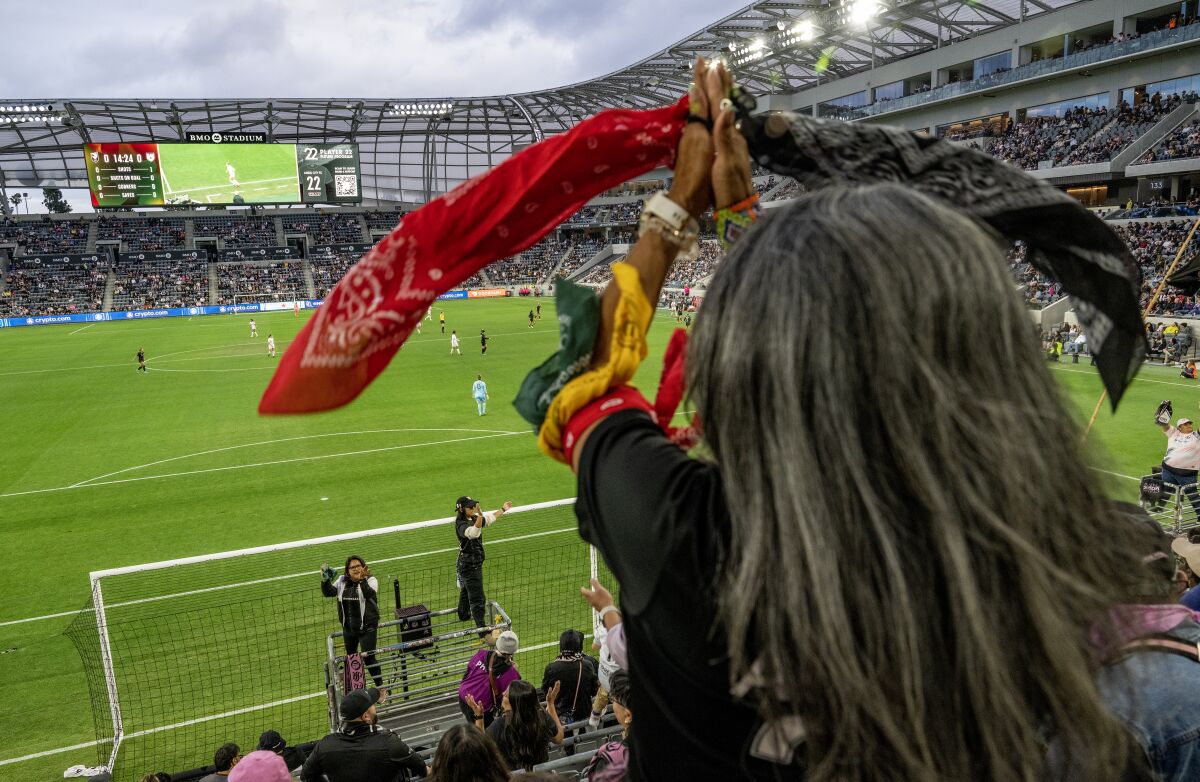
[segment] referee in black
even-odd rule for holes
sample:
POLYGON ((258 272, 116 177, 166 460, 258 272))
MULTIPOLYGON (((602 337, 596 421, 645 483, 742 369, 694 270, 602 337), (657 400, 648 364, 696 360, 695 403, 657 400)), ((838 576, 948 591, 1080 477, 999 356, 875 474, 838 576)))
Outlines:
POLYGON ((476 627, 488 627, 485 611, 485 596, 483 582, 483 563, 485 558, 482 537, 484 527, 491 525, 513 506, 511 501, 506 501, 502 507, 490 512, 482 511, 478 502, 466 495, 457 499, 455 529, 459 544, 459 552, 456 564, 457 581, 460 588, 460 594, 457 612, 460 621, 474 620, 476 627))

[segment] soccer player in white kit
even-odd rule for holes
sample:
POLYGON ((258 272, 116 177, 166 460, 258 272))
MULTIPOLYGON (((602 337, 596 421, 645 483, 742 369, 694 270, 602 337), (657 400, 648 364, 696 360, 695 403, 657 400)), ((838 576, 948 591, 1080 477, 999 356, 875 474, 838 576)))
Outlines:
POLYGON ((432 321, 433 317, 432 309, 432 305, 430 305, 428 309, 426 314, 425 319, 428 320, 432 321))
POLYGON ((256 323, 254 319, 251 319, 249 323, 250 329, 250 337, 257 337, 256 323))
POLYGON ((276 348, 274 339, 272 334, 268 335, 267 343, 268 355, 271 357, 275 357, 276 353, 276 348))
POLYGON ((239 184, 236 177, 236 171, 234 167, 231 163, 227 161, 225 165, 227 170, 228 178, 230 183, 235 185, 239 184))
POLYGON ((450 355, 457 354, 461 356, 460 343, 455 331, 452 331, 451 336, 451 340, 450 355))

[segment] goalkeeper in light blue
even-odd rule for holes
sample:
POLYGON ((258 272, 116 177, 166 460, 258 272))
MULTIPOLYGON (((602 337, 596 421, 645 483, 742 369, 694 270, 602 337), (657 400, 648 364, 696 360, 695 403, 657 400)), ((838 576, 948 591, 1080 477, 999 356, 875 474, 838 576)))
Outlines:
POLYGON ((482 375, 477 375, 477 379, 472 386, 472 393, 477 405, 478 415, 482 416, 486 415, 486 405, 488 398, 487 387, 485 383, 482 379, 482 375))

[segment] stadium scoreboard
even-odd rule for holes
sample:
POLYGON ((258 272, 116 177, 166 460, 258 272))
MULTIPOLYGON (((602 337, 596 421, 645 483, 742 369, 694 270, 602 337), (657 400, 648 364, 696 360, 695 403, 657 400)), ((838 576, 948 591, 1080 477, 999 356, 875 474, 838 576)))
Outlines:
POLYGON ((359 156, 357 144, 302 144, 214 143, 207 144, 95 143, 83 147, 93 207, 116 207, 188 205, 292 204, 296 203, 353 204, 362 203, 359 156))

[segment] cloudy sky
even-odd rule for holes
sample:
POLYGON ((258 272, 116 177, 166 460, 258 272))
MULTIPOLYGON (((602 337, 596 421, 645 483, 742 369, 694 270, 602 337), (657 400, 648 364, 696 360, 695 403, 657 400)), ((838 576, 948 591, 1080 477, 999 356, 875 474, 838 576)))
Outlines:
POLYGON ((734 0, 421 0, 150 0, 0 0, 0 20, 4 29, 4 67, 0 69, 0 98, 227 98, 358 97, 385 98, 485 95, 553 87, 600 75, 632 63, 747 4, 734 0))
MULTIPOLYGON (((337 0, 107 0, 0 0, 0 25, 4 34, 4 67, 0 69, 0 100, 84 98, 406 98, 490 95, 555 87, 599 76, 635 62, 746 5, 746 0, 337 0)), ((67 192, 76 211, 91 211, 86 192, 67 192)), ((29 211, 44 212, 40 192, 32 192, 29 211)))

